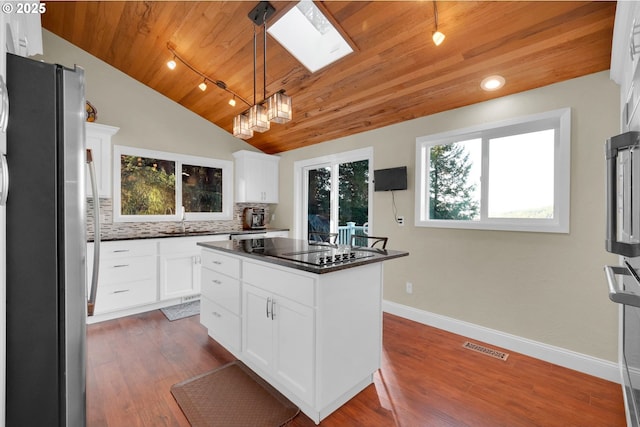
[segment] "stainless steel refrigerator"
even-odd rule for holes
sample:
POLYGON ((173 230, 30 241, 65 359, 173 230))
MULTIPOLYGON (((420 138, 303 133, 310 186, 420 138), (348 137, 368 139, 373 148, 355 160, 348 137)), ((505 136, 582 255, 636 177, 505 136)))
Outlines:
POLYGON ((7 89, 9 96, 9 115, 7 131, 7 160, 9 175, 9 189, 6 207, 7 223, 6 249, 7 257, 7 320, 6 426, 82 426, 86 424, 85 393, 86 276, 85 261, 86 243, 84 123, 85 119, 84 72, 79 68, 72 69, 7 54, 7 89))

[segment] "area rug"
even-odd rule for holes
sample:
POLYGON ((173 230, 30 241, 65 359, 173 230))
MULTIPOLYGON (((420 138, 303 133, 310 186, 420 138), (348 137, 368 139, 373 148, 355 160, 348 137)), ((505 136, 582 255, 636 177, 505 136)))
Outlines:
POLYGON ((176 305, 163 308, 161 310, 165 316, 170 321, 172 321, 200 314, 200 300, 196 300, 176 305))
POLYGON ((276 427, 285 425, 297 415, 299 410, 296 406, 263 380, 240 361, 235 361, 221 367, 172 386, 171 392, 188 420, 192 427, 276 427))

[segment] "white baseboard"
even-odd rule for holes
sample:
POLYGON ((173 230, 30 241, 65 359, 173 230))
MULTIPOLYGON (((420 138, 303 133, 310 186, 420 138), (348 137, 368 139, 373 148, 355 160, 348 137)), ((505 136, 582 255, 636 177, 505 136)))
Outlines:
POLYGON ((542 343, 477 325, 389 301, 383 300, 383 311, 430 326, 500 347, 564 367, 620 384, 620 372, 618 363, 597 358, 562 348, 542 343))

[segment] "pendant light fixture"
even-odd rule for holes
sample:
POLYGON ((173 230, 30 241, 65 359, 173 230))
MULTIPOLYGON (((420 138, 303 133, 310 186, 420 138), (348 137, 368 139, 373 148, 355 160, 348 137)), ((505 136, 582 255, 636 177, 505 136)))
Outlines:
POLYGON ((271 97, 267 98, 266 94, 267 38, 267 20, 275 13, 275 8, 267 1, 261 1, 248 15, 249 19, 254 23, 254 36, 253 41, 254 55, 253 59, 254 71, 254 105, 246 112, 234 118, 234 136, 244 139, 247 139, 253 136, 253 132, 264 132, 270 129, 270 123, 285 123, 292 119, 291 97, 285 95, 284 89, 274 93, 271 97), (263 44, 263 98, 261 102, 257 102, 256 88, 257 86, 257 33, 256 28, 262 26, 263 44))
POLYGON ((209 82, 234 96, 228 102, 233 108, 236 104, 236 97, 251 108, 234 117, 233 124, 233 136, 243 139, 253 138, 254 132, 264 132, 270 129, 270 123, 286 123, 292 119, 292 102, 291 97, 287 96, 283 89, 275 93, 267 99, 266 92, 266 79, 267 21, 275 12, 275 8, 267 1, 260 1, 256 7, 248 15, 249 19, 254 23, 253 58, 254 71, 253 76, 253 103, 251 103, 232 90, 221 80, 212 79, 194 67, 177 53, 173 45, 167 42, 167 48, 173 56, 167 63, 167 67, 172 70, 176 69, 178 60, 203 79, 197 86, 203 93, 208 87, 209 82), (258 102, 256 93, 257 81, 257 27, 262 27, 263 40, 264 44, 263 51, 263 96, 262 101, 258 102))
POLYGON ((432 35, 432 39, 435 45, 438 46, 444 41, 445 37, 443 33, 438 30, 438 13, 437 9, 436 0, 433 0, 434 16, 435 26, 435 30, 432 35))

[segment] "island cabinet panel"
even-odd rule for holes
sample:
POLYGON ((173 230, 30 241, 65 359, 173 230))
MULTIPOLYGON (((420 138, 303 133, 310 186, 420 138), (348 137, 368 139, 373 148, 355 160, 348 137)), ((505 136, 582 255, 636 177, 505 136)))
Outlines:
POLYGON ((241 325, 239 316, 235 315, 210 299, 203 294, 201 297, 201 322, 208 330, 209 335, 225 347, 233 354, 237 357, 240 353, 241 343, 240 329, 241 325))
POLYGON ((315 279, 306 275, 294 273, 291 269, 281 268, 271 265, 267 265, 244 261, 243 268, 243 282, 252 284, 279 295, 285 296, 290 299, 309 306, 314 306, 314 293, 315 279))
POLYGON ((209 251, 202 251, 202 267, 210 269, 233 278, 239 278, 240 272, 240 260, 231 256, 224 255, 217 252, 209 251))
POLYGON ((240 259, 210 251, 202 251, 201 294, 201 322, 207 329, 210 336, 224 346, 238 358, 241 350, 241 308, 240 259))
POLYGON ((204 268, 202 272, 202 285, 201 290, 202 294, 214 301, 235 315, 240 315, 240 284, 238 279, 233 278, 212 270, 208 268, 204 268))
MULTIPOLYGON (((222 273, 203 275, 203 303, 202 322, 208 327, 210 335, 227 347, 234 330, 237 338, 228 349, 253 370, 298 406, 305 414, 318 423, 374 381, 372 376, 380 368, 382 343, 382 262, 357 264, 335 271, 318 274, 264 260, 258 256, 244 256, 229 250, 216 250, 214 245, 203 245, 203 259, 217 260, 216 268, 235 272, 233 277, 222 273), (223 324, 226 315, 233 316, 231 306, 236 306, 236 299, 230 304, 227 292, 204 291, 210 286, 204 283, 208 281, 219 280, 218 286, 227 286, 235 292, 240 289, 240 314, 233 325, 223 324), (212 306, 219 314, 209 321, 211 316, 212 306), (233 286, 227 285, 229 278, 237 279, 233 286), (219 305, 227 300, 225 308, 219 305)), ((231 244, 225 244, 221 247, 227 249, 231 244)))
MULTIPOLYGON (((313 373, 314 351, 314 309, 298 303, 260 287, 244 284, 243 293, 244 308, 243 353, 244 362, 276 380, 289 391, 309 405, 313 405, 314 389, 313 373)), ((269 282, 265 281, 266 289, 269 282)))

